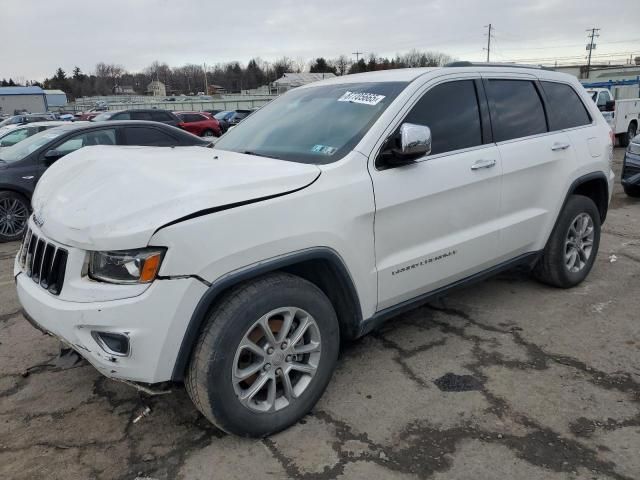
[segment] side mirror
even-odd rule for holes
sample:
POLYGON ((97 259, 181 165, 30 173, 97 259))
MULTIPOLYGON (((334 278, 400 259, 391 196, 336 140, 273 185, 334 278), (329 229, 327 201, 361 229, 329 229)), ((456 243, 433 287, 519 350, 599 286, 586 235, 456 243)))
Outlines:
POLYGON ((611 100, 606 102, 604 111, 608 112, 612 112, 615 111, 615 100, 611 100))
POLYGON ((54 149, 47 151, 44 156, 45 160, 46 165, 50 165, 53 163, 57 160, 64 156, 64 153, 54 149))
POLYGON ((430 154, 432 146, 432 138, 430 128, 426 126, 408 123, 403 123, 397 133, 389 139, 381 154, 382 163, 388 166, 398 166, 412 163, 417 159, 430 154))

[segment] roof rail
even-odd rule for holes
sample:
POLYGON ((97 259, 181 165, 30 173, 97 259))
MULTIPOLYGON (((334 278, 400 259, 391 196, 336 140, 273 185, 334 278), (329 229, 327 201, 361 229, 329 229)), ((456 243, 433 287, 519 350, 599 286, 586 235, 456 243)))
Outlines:
POLYGON ((553 71, 553 69, 539 65, 518 64, 514 63, 483 62, 458 61, 454 61, 444 65, 444 67, 498 67, 521 68, 531 68, 541 70, 548 70, 553 71))

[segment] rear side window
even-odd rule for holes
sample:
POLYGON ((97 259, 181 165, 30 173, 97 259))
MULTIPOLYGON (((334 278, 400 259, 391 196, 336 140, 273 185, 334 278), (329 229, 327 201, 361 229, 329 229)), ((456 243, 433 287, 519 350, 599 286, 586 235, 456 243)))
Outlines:
POLYGON ((547 132, 546 120, 542 102, 533 82, 525 80, 488 80, 486 84, 491 113, 491 117, 494 136, 494 140, 497 142, 534 135, 547 132))
POLYGON ((158 129, 146 127, 130 127, 125 129, 126 143, 127 145, 150 146, 170 146, 179 145, 179 142, 172 136, 158 129))
POLYGON ((162 122, 169 121, 173 120, 172 116, 169 113, 161 111, 152 111, 154 112, 150 112, 150 116, 151 120, 156 121, 162 122))
POLYGON ((447 152, 477 146, 482 144, 482 131, 478 104, 475 86, 473 80, 463 80, 450 82, 438 85, 426 92, 405 118, 405 122, 427 126, 431 129, 432 137, 432 154, 447 152))
POLYGON ((547 100, 547 105, 550 127, 551 131, 566 129, 591 124, 591 118, 583 103, 573 88, 566 84, 541 81, 547 100))
POLYGON ((145 120, 149 121, 153 119, 152 118, 149 112, 139 112, 135 111, 130 113, 132 121, 133 120, 145 120))
POLYGON ((197 114, 182 114, 182 119, 187 123, 199 122, 204 120, 206 119, 202 116, 197 114))

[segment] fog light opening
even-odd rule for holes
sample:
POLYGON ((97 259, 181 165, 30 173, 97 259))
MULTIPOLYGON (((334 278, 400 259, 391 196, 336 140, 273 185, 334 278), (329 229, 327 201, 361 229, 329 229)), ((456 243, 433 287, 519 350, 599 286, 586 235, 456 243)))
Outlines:
POLYGON ((130 344, 128 336, 118 333, 93 331, 91 333, 94 339, 105 352, 111 355, 123 357, 129 355, 130 351, 130 344))

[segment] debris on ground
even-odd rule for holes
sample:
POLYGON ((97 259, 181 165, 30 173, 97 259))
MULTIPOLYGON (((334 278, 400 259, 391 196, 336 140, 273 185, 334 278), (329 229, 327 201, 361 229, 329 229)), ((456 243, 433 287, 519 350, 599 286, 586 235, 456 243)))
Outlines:
POLYGON ((612 263, 616 262, 618 258, 617 257, 615 254, 611 254, 610 256, 609 254, 609 262, 612 263))
POLYGON ((454 392, 458 392, 478 390, 482 389, 482 383, 471 375, 457 375, 452 373, 448 373, 443 376, 435 380, 434 382, 441 391, 454 392))
POLYGON ((152 410, 149 406, 144 406, 143 410, 141 412, 138 416, 133 419, 132 423, 137 423, 143 418, 151 414, 152 410))

